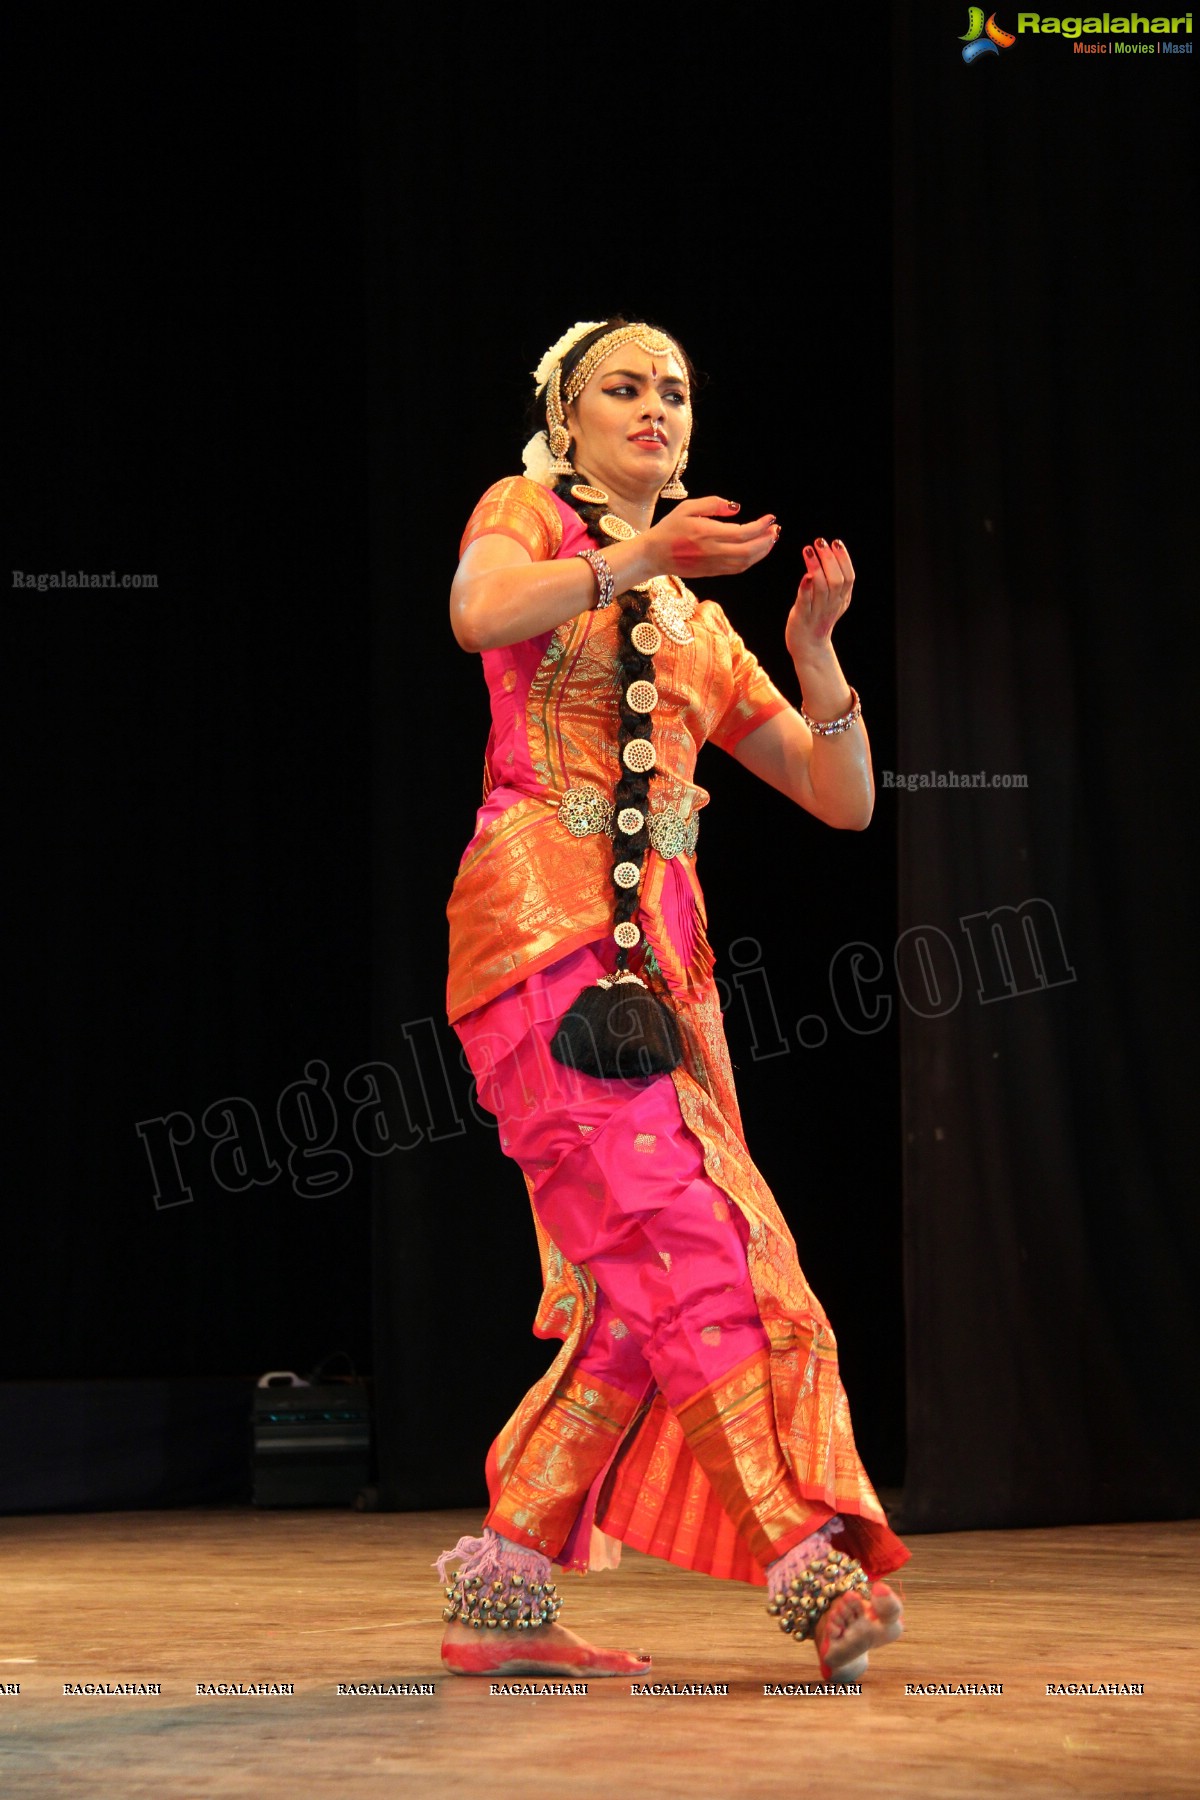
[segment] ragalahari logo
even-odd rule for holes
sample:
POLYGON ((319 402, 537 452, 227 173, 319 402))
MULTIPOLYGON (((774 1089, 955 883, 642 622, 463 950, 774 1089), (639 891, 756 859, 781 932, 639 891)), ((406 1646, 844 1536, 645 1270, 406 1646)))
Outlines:
POLYGON ((1015 36, 1005 31, 997 25, 994 13, 986 18, 981 7, 972 5, 968 10, 969 30, 960 40, 963 44, 962 57, 967 64, 986 54, 998 54, 1000 49, 1011 47, 1016 41, 1015 36))

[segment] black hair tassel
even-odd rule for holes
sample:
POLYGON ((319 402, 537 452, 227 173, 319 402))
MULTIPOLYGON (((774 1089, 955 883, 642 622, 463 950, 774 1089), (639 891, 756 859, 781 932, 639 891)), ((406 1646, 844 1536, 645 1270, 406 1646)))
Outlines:
POLYGON ((582 1074, 629 1080, 671 1071, 682 1061, 682 1048, 675 1016, 639 979, 607 980, 586 987, 560 1022, 550 1049, 556 1060, 582 1074))

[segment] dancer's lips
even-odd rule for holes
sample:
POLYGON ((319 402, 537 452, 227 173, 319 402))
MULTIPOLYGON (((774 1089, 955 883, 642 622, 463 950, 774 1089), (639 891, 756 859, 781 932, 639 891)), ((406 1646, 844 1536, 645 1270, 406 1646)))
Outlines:
POLYGON ((639 433, 632 437, 631 441, 637 444, 642 444, 657 449, 667 449, 666 437, 656 432, 639 433))

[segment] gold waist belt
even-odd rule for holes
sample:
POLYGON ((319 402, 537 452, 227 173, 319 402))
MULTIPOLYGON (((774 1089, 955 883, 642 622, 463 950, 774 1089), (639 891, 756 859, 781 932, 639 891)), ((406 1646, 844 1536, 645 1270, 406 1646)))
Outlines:
MULTIPOLYGON (((567 788, 558 805, 558 819, 575 838, 601 833, 612 836, 614 831, 614 805, 598 790, 586 784, 567 788)), ((697 816, 688 817, 671 805, 649 812, 647 823, 648 836, 652 847, 664 859, 695 854, 698 837, 699 821, 697 816)))

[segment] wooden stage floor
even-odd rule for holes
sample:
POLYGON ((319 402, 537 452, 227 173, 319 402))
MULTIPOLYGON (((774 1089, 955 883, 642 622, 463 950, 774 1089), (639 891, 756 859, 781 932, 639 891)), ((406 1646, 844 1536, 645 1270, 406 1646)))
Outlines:
POLYGON ((814 1800, 870 1795, 952 1800, 990 1796, 1167 1796, 1200 1794, 1197 1634, 1200 1524, 1180 1523, 918 1536, 902 1583, 909 1615, 905 1638, 877 1655, 858 1695, 764 1694, 764 1686, 816 1678, 812 1651, 791 1646, 764 1613, 761 1591, 691 1575, 627 1551, 619 1573, 562 1580, 565 1624, 612 1644, 653 1649, 656 1683, 728 1685, 728 1694, 631 1694, 629 1680, 591 1680, 586 1695, 493 1695, 487 1682, 446 1676, 437 1659, 442 1598, 431 1559, 478 1525, 478 1516, 243 1509, 20 1517, 0 1521, 0 1796, 178 1797, 487 1796, 500 1800, 624 1800, 625 1795, 720 1800, 799 1795, 814 1800), (292 1694, 197 1694, 198 1685, 292 1684, 292 1694), (1002 1684, 1001 1694, 910 1693, 907 1684, 1002 1684), (161 1683, 159 1695, 63 1692, 85 1684, 161 1683), (431 1693, 338 1694, 352 1683, 432 1685, 431 1693), (1139 1685, 1138 1693, 1047 1693, 1048 1684, 1139 1685))

